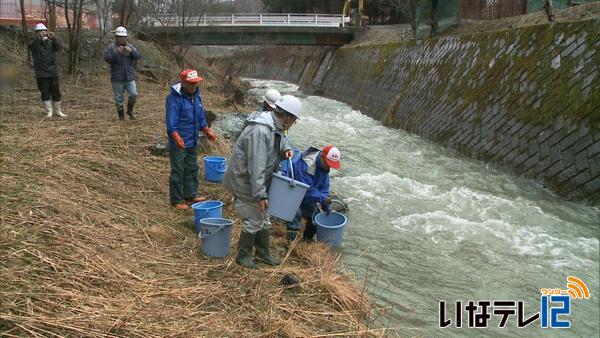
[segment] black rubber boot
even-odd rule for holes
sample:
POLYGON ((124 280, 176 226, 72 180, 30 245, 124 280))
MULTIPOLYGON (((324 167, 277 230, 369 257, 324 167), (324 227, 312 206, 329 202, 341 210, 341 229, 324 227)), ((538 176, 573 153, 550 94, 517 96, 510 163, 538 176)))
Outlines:
POLYGON ((254 243, 256 251, 256 257, 257 261, 270 265, 275 266, 281 264, 281 260, 275 258, 271 256, 270 251, 269 245, 270 237, 270 230, 262 230, 257 232, 255 241, 254 243))
POLYGON ((124 112, 123 108, 118 108, 117 111, 119 120, 124 120, 124 112))
POLYGON ((251 256, 253 244, 255 243, 256 234, 252 234, 242 230, 240 236, 238 243, 238 248, 236 260, 236 263, 245 267, 250 268, 256 268, 256 265, 253 260, 251 256))
POLYGON ((127 113, 129 117, 131 120, 135 119, 134 115, 134 111, 133 109, 135 105, 135 101, 128 101, 127 108, 127 113))
POLYGON ((312 219, 306 219, 304 232, 303 233, 303 241, 308 242, 314 241, 313 240, 314 236, 316 233, 316 226, 313 224, 312 219))

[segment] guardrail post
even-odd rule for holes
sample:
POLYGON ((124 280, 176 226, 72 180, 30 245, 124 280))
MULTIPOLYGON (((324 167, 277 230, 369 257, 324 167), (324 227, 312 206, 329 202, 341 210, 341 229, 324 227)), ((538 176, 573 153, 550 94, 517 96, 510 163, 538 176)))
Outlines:
POLYGON ((206 14, 203 14, 203 19, 204 25, 207 25, 207 18, 206 14))
POLYGON ((259 16, 259 20, 261 27, 263 23, 263 16, 261 13, 259 16))
POLYGON ((234 14, 231 14, 231 24, 235 24, 234 14))
POLYGON ((315 25, 318 25, 318 15, 316 14, 315 13, 314 18, 315 25))
POLYGON ((290 25, 291 25, 291 15, 289 14, 287 14, 287 24, 290 25))

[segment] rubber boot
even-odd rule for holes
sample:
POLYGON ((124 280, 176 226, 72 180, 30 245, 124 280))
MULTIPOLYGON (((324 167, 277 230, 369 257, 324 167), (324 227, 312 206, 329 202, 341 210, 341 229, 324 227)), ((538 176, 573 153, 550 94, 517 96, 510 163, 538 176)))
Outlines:
POLYGON ((242 230, 240 236, 238 243, 238 248, 236 260, 236 263, 245 267, 253 269, 257 267, 253 260, 251 256, 252 250, 253 245, 255 241, 256 234, 252 234, 242 230))
POLYGON ((254 243, 256 251, 256 257, 257 261, 270 265, 275 266, 281 264, 281 260, 275 258, 271 256, 270 251, 269 245, 270 237, 270 230, 262 230, 257 232, 255 241, 254 243))
POLYGON ((54 106, 54 110, 59 117, 67 117, 67 115, 63 113, 62 114, 61 107, 61 101, 55 101, 53 102, 54 106))
POLYGON ((305 227, 303 235, 303 241, 308 242, 312 242, 315 234, 316 234, 316 227, 313 223, 312 219, 306 219, 305 227))
POLYGON ((119 120, 124 120, 124 112, 123 108, 118 108, 117 111, 119 120))
POLYGON ((43 101, 44 106, 46 109, 46 117, 52 117, 53 113, 52 105, 52 101, 43 101))
POLYGON ((127 113, 129 117, 131 120, 135 119, 134 115, 134 111, 133 109, 135 105, 135 101, 133 101, 129 100, 127 106, 127 113))

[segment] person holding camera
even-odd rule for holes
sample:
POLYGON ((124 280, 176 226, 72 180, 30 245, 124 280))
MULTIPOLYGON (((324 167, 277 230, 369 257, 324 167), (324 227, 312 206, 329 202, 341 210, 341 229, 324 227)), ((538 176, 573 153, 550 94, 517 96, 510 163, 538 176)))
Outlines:
POLYGON ((56 53, 62 49, 62 45, 52 32, 48 32, 47 28, 42 22, 35 25, 34 30, 36 35, 35 39, 29 40, 28 47, 32 55, 37 85, 40 92, 42 101, 46 109, 46 117, 52 117, 53 113, 53 105, 55 114, 61 117, 67 117, 61 110, 61 95, 58 76, 58 68, 56 58, 56 53))
POLYGON ((136 86, 136 72, 135 68, 137 61, 141 59, 141 55, 138 49, 130 43, 127 42, 127 31, 125 27, 120 26, 115 29, 115 43, 109 46, 105 53, 105 61, 109 63, 111 67, 111 81, 119 120, 124 120, 124 91, 128 91, 127 113, 130 119, 134 119, 134 108, 138 94, 136 86))

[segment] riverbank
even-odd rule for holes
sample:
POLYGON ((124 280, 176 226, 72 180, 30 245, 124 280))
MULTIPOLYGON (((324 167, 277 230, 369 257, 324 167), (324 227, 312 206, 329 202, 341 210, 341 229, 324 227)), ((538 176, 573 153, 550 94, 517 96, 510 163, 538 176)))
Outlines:
MULTIPOLYGON (((286 257, 284 264, 277 268, 262 266, 256 271, 242 270, 234 261, 233 255, 223 260, 205 258, 198 250, 199 242, 192 229, 192 212, 177 212, 168 203, 169 158, 151 155, 151 147, 164 139, 164 100, 169 82, 143 74, 138 82, 139 98, 137 120, 119 122, 116 117, 108 75, 100 69, 83 68, 82 76, 62 76, 61 85, 65 118, 45 118, 33 78, 25 65, 24 54, 16 47, 13 55, 4 52, 0 61, 13 60, 13 73, 19 74, 1 94, 1 194, 1 285, 0 332, 8 336, 116 336, 120 337, 259 336, 331 336, 380 335, 384 331, 369 329, 370 299, 348 272, 339 264, 337 256, 322 245, 298 243, 291 251, 286 249, 282 224, 275 224, 273 247, 277 256, 286 257), (287 274, 293 274, 301 281, 297 287, 282 285, 279 281, 287 274)), ((216 73, 201 85, 206 108, 220 112, 239 109, 224 95, 216 73)), ((200 191, 205 197, 224 201, 224 217, 235 219, 232 253, 236 250, 240 222, 233 209, 231 197, 219 184, 208 184, 202 181, 200 191)), ((210 154, 224 154, 230 147, 225 143, 210 150, 210 154)))

